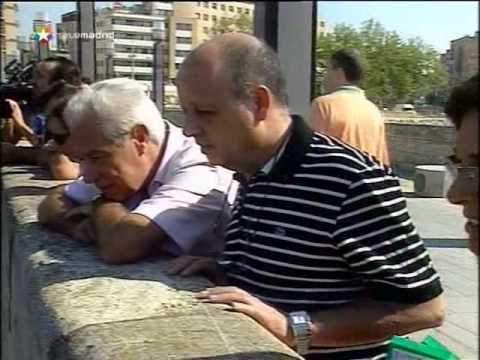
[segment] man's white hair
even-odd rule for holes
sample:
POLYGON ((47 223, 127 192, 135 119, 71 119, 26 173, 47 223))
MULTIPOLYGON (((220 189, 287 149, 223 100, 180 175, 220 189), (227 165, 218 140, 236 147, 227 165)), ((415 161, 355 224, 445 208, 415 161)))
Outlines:
POLYGON ((163 139, 165 124, 156 106, 148 97, 142 84, 134 80, 126 78, 117 78, 97 82, 90 86, 84 86, 82 90, 70 99, 63 113, 66 124, 70 130, 79 125, 87 119, 94 119, 105 138, 114 142, 122 139, 135 125, 143 125, 147 129, 150 138, 155 144, 160 144, 163 139))

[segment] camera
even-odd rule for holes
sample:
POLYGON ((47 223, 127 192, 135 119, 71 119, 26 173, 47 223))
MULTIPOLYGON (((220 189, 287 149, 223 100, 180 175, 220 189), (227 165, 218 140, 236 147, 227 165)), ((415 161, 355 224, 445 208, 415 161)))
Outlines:
POLYGON ((16 59, 14 59, 5 66, 4 69, 5 74, 9 77, 8 82, 0 84, 0 118, 2 119, 11 117, 11 106, 5 99, 11 99, 18 103, 21 108, 27 107, 33 105, 33 87, 32 78, 35 61, 31 61, 22 67, 16 59))

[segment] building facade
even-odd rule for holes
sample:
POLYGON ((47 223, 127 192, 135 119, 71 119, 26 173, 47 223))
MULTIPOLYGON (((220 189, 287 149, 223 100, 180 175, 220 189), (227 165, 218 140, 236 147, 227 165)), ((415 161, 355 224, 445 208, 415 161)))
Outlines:
POLYGON ((126 7, 116 4, 111 8, 103 8, 96 13, 96 32, 98 36, 96 40, 96 62, 97 80, 115 77, 126 77, 133 78, 145 84, 150 91, 152 91, 154 51, 154 45, 157 40, 162 44, 164 69, 164 77, 168 77, 168 59, 169 53, 167 37, 168 26, 173 10, 171 2, 146 2, 130 7, 126 7))
POLYGON ((75 40, 73 34, 78 33, 78 13, 76 10, 63 14, 61 18, 61 23, 57 23, 56 25, 57 47, 58 51, 65 52, 69 53, 69 57, 73 62, 78 62, 78 58, 79 54, 78 49, 78 41, 75 40))
POLYGON ((0 4, 0 55, 3 61, 0 62, 2 65, 2 69, 0 69, 0 75, 2 81, 6 80, 3 68, 7 63, 14 59, 18 59, 19 56, 17 46, 17 32, 18 24, 16 18, 16 13, 18 10, 17 5, 13 2, 4 2, 0 4))
POLYGON ((479 32, 477 31, 474 36, 465 36, 461 38, 450 41, 450 49, 445 53, 441 55, 441 63, 449 75, 449 86, 455 86, 465 81, 474 75, 479 72, 479 32))
MULTIPOLYGON (((223 24, 230 23, 234 20, 240 20, 252 24, 251 30, 253 33, 253 24, 254 2, 241 2, 230 1, 226 2, 174 2, 173 5, 175 25, 171 24, 175 28, 176 34, 170 33, 170 46, 172 50, 171 54, 169 67, 170 71, 170 78, 174 79, 179 66, 183 61, 189 51, 214 35, 215 31, 223 24), (191 42, 186 39, 190 36, 191 42)), ((234 25, 230 25, 229 30, 236 30, 234 25)))

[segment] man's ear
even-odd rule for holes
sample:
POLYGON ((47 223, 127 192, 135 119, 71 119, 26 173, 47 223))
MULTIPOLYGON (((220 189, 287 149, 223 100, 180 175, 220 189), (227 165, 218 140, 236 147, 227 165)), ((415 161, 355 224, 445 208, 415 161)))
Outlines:
POLYGON ((260 121, 264 120, 267 116, 268 111, 270 108, 272 99, 272 95, 270 91, 267 87, 261 85, 256 87, 254 91, 255 106, 254 113, 256 121, 260 121))
POLYGON ((130 134, 136 148, 140 155, 144 154, 147 146, 150 141, 148 129, 143 125, 136 125, 131 129, 130 134))

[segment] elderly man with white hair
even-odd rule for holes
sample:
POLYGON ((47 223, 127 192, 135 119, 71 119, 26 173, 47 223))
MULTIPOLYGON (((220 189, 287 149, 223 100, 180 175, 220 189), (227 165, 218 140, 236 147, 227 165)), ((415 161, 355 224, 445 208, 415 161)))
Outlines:
POLYGON ((101 258, 108 263, 120 263, 133 262, 154 254, 169 253, 174 255, 187 254, 216 254, 222 250, 222 225, 227 216, 228 204, 227 194, 232 184, 231 173, 224 169, 210 165, 207 159, 193 139, 186 138, 180 129, 162 118, 154 104, 146 95, 139 83, 129 79, 110 79, 85 87, 70 99, 62 112, 63 128, 56 121, 48 125, 63 152, 80 163, 82 177, 74 182, 51 190, 39 207, 39 221, 50 228, 68 235, 79 241, 96 244, 101 258))

